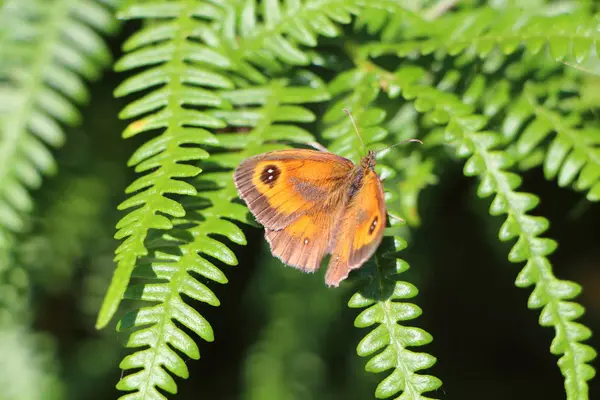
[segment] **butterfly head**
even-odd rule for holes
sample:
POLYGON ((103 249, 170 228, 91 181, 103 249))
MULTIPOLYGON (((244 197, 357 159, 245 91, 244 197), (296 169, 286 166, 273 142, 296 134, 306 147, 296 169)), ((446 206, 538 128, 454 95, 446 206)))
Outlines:
POLYGON ((361 165, 363 169, 369 169, 373 170, 376 164, 376 152, 373 150, 369 150, 366 157, 362 158, 361 165))

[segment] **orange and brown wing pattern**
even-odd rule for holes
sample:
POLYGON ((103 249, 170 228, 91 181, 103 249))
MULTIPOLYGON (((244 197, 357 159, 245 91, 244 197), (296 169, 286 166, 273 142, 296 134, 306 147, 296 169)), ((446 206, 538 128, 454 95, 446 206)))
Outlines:
POLYGON ((341 223, 335 233, 335 242, 331 251, 331 258, 326 276, 326 283, 331 286, 338 286, 340 282, 346 278, 351 270, 359 267, 372 256, 382 239, 386 223, 386 208, 382 183, 374 171, 368 170, 365 174, 363 184, 347 206, 344 212, 341 223))
POLYGON ((324 256, 327 254, 336 224, 339 219, 338 215, 341 210, 326 210, 320 209, 316 212, 309 212, 301 216, 286 227, 281 230, 273 230, 266 228, 265 232, 265 236, 270 246, 271 252, 286 264, 300 269, 306 272, 313 272, 318 269, 324 256))
POLYGON ((318 205, 322 208, 327 208, 336 202, 336 198, 342 193, 354 165, 348 160, 331 153, 309 150, 283 150, 263 154, 246 160, 237 167, 234 174, 234 181, 241 198, 245 201, 257 221, 267 228, 273 230, 281 230, 318 205))

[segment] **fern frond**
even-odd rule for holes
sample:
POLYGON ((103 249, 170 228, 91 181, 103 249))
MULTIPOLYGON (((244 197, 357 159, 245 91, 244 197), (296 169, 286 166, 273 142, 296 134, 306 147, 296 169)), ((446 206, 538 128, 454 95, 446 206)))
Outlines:
POLYGON ((416 319, 421 313, 421 309, 407 300, 416 296, 418 291, 412 284, 399 280, 397 275, 407 270, 410 266, 404 260, 397 258, 396 253, 406 247, 406 242, 400 236, 394 236, 392 241, 386 238, 387 244, 382 244, 371 262, 370 282, 352 297, 348 304, 351 308, 365 308, 355 319, 355 326, 361 328, 376 326, 362 339, 357 348, 357 352, 360 356, 372 358, 367 362, 365 369, 370 372, 378 373, 394 369, 378 386, 375 393, 376 398, 388 398, 402 392, 397 399, 418 399, 427 400, 423 393, 438 389, 441 385, 441 381, 432 375, 420 375, 419 371, 429 368, 435 364, 436 358, 426 353, 409 351, 408 347, 421 346, 431 342, 432 336, 420 328, 405 326, 398 322, 416 319))
POLYGON ((116 70, 126 71, 141 67, 146 68, 125 80, 116 90, 116 96, 123 96, 147 89, 152 91, 128 105, 119 116, 123 118, 138 118, 122 132, 125 139, 142 133, 162 130, 159 135, 143 144, 131 157, 128 164, 143 174, 125 190, 133 195, 119 206, 120 210, 133 209, 118 224, 116 238, 124 240, 116 251, 117 267, 98 317, 97 328, 105 326, 115 313, 129 282, 130 277, 138 259, 149 253, 145 240, 151 230, 167 230, 173 227, 172 218, 183 218, 186 213, 180 202, 171 198, 172 195, 192 196, 197 193, 196 189, 183 179, 197 175, 202 170, 189 162, 207 158, 210 154, 199 146, 219 143, 208 129, 225 127, 224 121, 191 107, 228 108, 229 104, 208 88, 232 88, 234 83, 219 71, 230 66, 230 60, 209 45, 197 43, 193 35, 209 33, 208 22, 197 18, 212 18, 220 16, 220 10, 210 3, 191 0, 160 3, 134 4, 119 11, 120 17, 127 19, 142 18, 151 19, 157 16, 165 18, 142 28, 125 43, 124 48, 127 53, 116 64, 116 70))
POLYGON ((334 140, 329 147, 331 151, 357 161, 365 154, 365 150, 362 146, 361 140, 355 132, 350 119, 343 111, 344 107, 351 112, 357 124, 360 128, 360 136, 366 147, 372 144, 382 142, 388 135, 387 130, 380 126, 386 115, 384 110, 372 105, 382 90, 374 74, 358 69, 354 69, 344 72, 337 76, 329 85, 330 94, 337 97, 322 118, 323 122, 329 125, 322 133, 323 139, 334 140))
POLYGON ((187 379, 188 370, 184 361, 174 349, 193 359, 200 357, 197 345, 179 326, 184 326, 205 340, 211 341, 215 338, 210 323, 183 300, 182 294, 213 306, 219 306, 219 300, 196 276, 226 284, 227 278, 211 260, 215 259, 227 265, 237 265, 237 259, 220 237, 225 237, 232 243, 245 244, 245 238, 240 229, 230 221, 247 222, 247 208, 233 201, 238 197, 231 176, 231 171, 241 160, 259 152, 275 148, 266 142, 281 140, 307 142, 315 139, 307 131, 288 123, 314 121, 314 114, 298 104, 328 99, 328 95, 322 84, 313 79, 304 87, 288 87, 277 81, 266 87, 222 91, 219 96, 240 109, 217 111, 211 111, 212 118, 222 119, 234 128, 240 125, 254 128, 247 134, 228 132, 218 134, 219 146, 228 150, 213 153, 209 160, 200 163, 205 171, 192 181, 197 194, 183 201, 188 213, 184 219, 173 219, 174 227, 160 239, 149 242, 147 247, 152 251, 151 258, 142 259, 133 272, 133 277, 159 282, 129 286, 124 298, 157 303, 126 315, 119 323, 119 329, 142 327, 130 336, 126 346, 142 349, 126 357, 121 364, 122 369, 142 369, 124 377, 117 386, 120 390, 135 391, 122 397, 124 399, 164 399, 158 388, 174 394, 178 388, 171 374, 187 379), (240 152, 231 152, 242 146, 246 149, 240 152))
POLYGON ((556 333, 550 349, 553 354, 561 355, 558 364, 565 379, 565 387, 568 398, 587 398, 588 390, 587 382, 594 376, 595 370, 587 363, 596 357, 596 351, 583 343, 591 334, 588 328, 574 321, 584 313, 583 307, 571 300, 580 293, 580 286, 573 282, 558 279, 554 276, 548 256, 556 250, 556 242, 540 236, 550 225, 546 218, 528 215, 540 200, 534 195, 516 191, 521 183, 520 177, 510 171, 513 161, 507 152, 493 149, 502 142, 502 137, 497 133, 482 130, 488 122, 484 116, 474 114, 472 108, 464 104, 453 94, 443 92, 430 86, 420 84, 413 79, 410 69, 405 75, 400 71, 396 75, 403 88, 403 96, 412 101, 420 112, 438 115, 434 118, 445 126, 446 140, 454 146, 459 157, 467 159, 463 173, 468 176, 478 176, 481 180, 477 194, 483 198, 495 195, 490 208, 490 215, 506 214, 507 218, 500 231, 499 237, 501 241, 518 240, 509 253, 509 261, 516 263, 527 262, 518 276, 515 284, 520 287, 536 285, 529 299, 528 306, 533 309, 542 308, 539 323, 543 326, 552 326, 556 333))
MULTIPOLYGON (((405 220, 409 226, 415 227, 420 225, 421 221, 418 208, 418 200, 422 193, 427 187, 437 184, 438 178, 436 170, 440 164, 436 158, 422 153, 420 146, 407 143, 401 146, 396 146, 390 149, 390 153, 384 158, 391 163, 392 170, 396 171, 396 177, 386 180, 386 186, 394 188, 389 194, 388 204, 393 204, 387 208, 398 215, 394 216, 405 220)), ((393 136, 393 140, 389 141, 391 145, 398 144, 404 141, 419 137, 417 118, 419 114, 410 104, 404 104, 387 124, 387 128, 393 136)), ((423 151, 436 146, 430 135, 424 143, 423 151)), ((395 101, 393 107, 398 108, 395 101)))
MULTIPOLYGON (((357 292, 348 303, 353 308, 367 308, 355 320, 355 327, 365 327, 380 324, 358 344, 357 353, 361 356, 371 356, 377 352, 365 367, 367 371, 376 373, 394 369, 378 386, 375 393, 377 398, 387 398, 401 392, 400 399, 428 399, 421 394, 437 389, 441 384, 440 380, 432 376, 418 374, 420 370, 431 367, 435 362, 435 358, 425 353, 415 353, 405 348, 423 345, 431 341, 431 336, 422 330, 397 324, 398 322, 416 318, 422 311, 412 303, 396 301, 415 297, 417 290, 411 285, 389 276, 405 271, 409 267, 403 260, 397 259, 395 253, 406 247, 406 242, 399 237, 394 237, 395 243, 381 245, 372 259, 375 267, 370 269, 363 267, 358 273, 367 274, 370 282, 357 292)), ((358 126, 362 140, 367 148, 384 141, 388 134, 387 130, 381 126, 386 116, 386 111, 373 105, 383 90, 393 95, 398 93, 397 87, 388 85, 382 80, 378 71, 362 67, 358 61, 359 67, 339 74, 329 85, 329 92, 337 97, 323 117, 323 122, 331 125, 322 132, 324 138, 333 140, 329 150, 357 161, 365 152, 349 118, 341 112, 344 107, 351 110, 358 126)), ((394 170, 386 166, 384 161, 377 166, 381 179, 389 179, 395 174, 394 170)), ((390 205, 390 196, 387 192, 388 213, 397 213, 390 205)), ((351 57, 357 57, 351 45, 347 45, 351 57)))
POLYGON ((423 157, 423 155, 416 151, 411 154, 393 157, 393 168, 397 171, 400 177, 394 180, 396 191, 390 201, 398 204, 397 209, 398 213, 397 217, 404 219, 411 226, 416 226, 420 225, 421 221, 417 205, 419 197, 424 189, 438 182, 438 178, 434 170, 436 166, 435 158, 429 157, 423 157))
POLYGON ((29 190, 39 187, 43 174, 52 173, 55 169, 54 159, 48 148, 60 146, 64 140, 63 124, 72 126, 79 122, 80 116, 76 106, 86 101, 88 96, 83 79, 95 79, 110 61, 109 51, 97 32, 108 33, 113 31, 116 26, 105 3, 110 5, 114 2, 70 0, 48 2, 33 0, 15 1, 11 0, 5 4, 3 11, 11 14, 0 18, 5 19, 8 27, 0 53, 0 103, 4 109, 0 109, 0 230, 15 232, 25 229, 24 215, 31 211, 33 204, 29 190))
POLYGON ((544 10, 524 10, 520 8, 504 8, 502 12, 490 7, 483 7, 478 9, 461 12, 448 13, 433 22, 415 24, 404 40, 393 43, 374 43, 363 48, 364 55, 375 56, 386 54, 395 54, 399 56, 406 56, 416 52, 423 55, 435 53, 436 57, 447 55, 454 56, 464 52, 470 58, 478 57, 483 58, 490 56, 497 47, 505 56, 525 47, 530 54, 538 54, 548 46, 551 56, 558 61, 567 58, 574 59, 578 63, 585 61, 590 53, 590 49, 600 43, 600 31, 597 18, 586 10, 578 10, 573 13, 550 15, 544 10))
POLYGON ((231 10, 228 14, 228 18, 223 25, 223 36, 227 39, 223 44, 226 52, 231 59, 239 74, 254 83, 263 84, 267 81, 258 68, 274 76, 293 65, 308 65, 312 59, 304 47, 313 47, 317 45, 318 36, 323 36, 331 38, 339 36, 342 32, 339 24, 349 24, 352 16, 360 13, 363 0, 322 0, 284 1, 274 0, 261 2, 259 11, 256 0, 241 0, 236 10, 231 10))
MULTIPOLYGON (((503 117, 502 132, 509 151, 519 163, 519 169, 528 169, 543 163, 546 179, 557 179, 560 187, 571 185, 577 190, 586 191, 588 200, 593 201, 600 199, 600 150, 598 146, 600 139, 594 126, 582 126, 581 110, 574 110, 573 107, 579 107, 583 104, 573 93, 578 94, 581 86, 580 77, 564 70, 559 63, 542 69, 542 63, 528 56, 504 67, 502 77, 489 77, 484 74, 476 74, 466 87, 462 95, 462 102, 473 106, 488 118, 499 116, 503 117), (533 74, 524 86, 522 82, 528 74, 533 74), (546 147, 546 142, 553 136, 551 144, 546 147), (508 75, 511 79, 505 79, 504 75, 508 75), (569 96, 564 99, 566 92, 569 96), (515 100, 515 93, 519 93, 515 100)), ((450 70, 440 80, 437 87, 447 92, 458 91, 457 85, 460 74, 455 70, 450 70)))
POLYGON ((385 0, 377 0, 375 1, 364 2, 364 8, 356 19, 354 27, 357 30, 365 29, 371 35, 379 34, 383 43, 392 43, 401 38, 407 33, 416 31, 425 32, 430 23, 423 17, 419 15, 415 9, 410 8, 417 7, 416 2, 404 2, 385 0))
POLYGON ((272 75, 277 75, 291 66, 309 65, 312 57, 306 49, 317 46, 319 36, 330 38, 339 37, 343 32, 341 25, 349 24, 354 16, 362 17, 368 9, 378 13, 396 13, 405 11, 393 0, 274 0, 261 2, 259 7, 256 0, 241 0, 234 6, 225 5, 228 11, 221 27, 222 35, 226 40, 220 42, 220 46, 231 60, 237 73, 249 81, 263 85, 267 80, 260 70, 272 75))
POLYGON ((522 131, 515 144, 515 150, 517 157, 524 158, 538 148, 552 133, 556 133, 544 155, 544 173, 547 179, 557 178, 559 186, 563 187, 572 184, 576 190, 587 191, 588 201, 600 201, 600 135, 597 127, 587 127, 582 125, 580 114, 576 113, 565 115, 539 101, 538 96, 533 85, 526 85, 522 94, 508 110, 504 125, 504 133, 508 138, 513 137, 522 131))

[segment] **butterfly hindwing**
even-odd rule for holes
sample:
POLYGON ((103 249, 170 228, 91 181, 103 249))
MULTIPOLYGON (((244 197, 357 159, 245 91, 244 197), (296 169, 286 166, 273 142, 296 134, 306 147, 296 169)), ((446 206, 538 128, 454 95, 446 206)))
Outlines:
POLYGON ((279 258, 287 265, 293 266, 306 272, 313 272, 318 269, 324 256, 327 254, 336 224, 336 219, 335 210, 319 210, 319 212, 310 212, 303 215, 286 227, 280 230, 271 230, 266 227, 265 236, 270 246, 272 254, 279 258))
POLYGON ((386 223, 386 209, 382 183, 374 171, 368 170, 365 174, 362 185, 356 194, 347 205, 344 211, 341 222, 334 235, 335 239, 331 251, 331 257, 326 276, 326 283, 331 286, 338 286, 341 281, 346 278, 351 270, 359 267, 372 256, 382 239, 386 223))

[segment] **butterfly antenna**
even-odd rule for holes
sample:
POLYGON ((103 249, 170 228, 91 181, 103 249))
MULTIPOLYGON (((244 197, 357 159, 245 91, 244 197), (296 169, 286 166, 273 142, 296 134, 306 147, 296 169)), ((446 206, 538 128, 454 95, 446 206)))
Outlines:
POLYGON ((413 142, 418 143, 422 145, 423 143, 421 140, 412 138, 414 139, 410 139, 399 142, 392 145, 379 150, 375 153, 379 153, 385 150, 387 150, 394 147, 399 145, 413 142))
POLYGON ((366 154, 367 153, 365 144, 360 134, 357 126, 355 122, 353 117, 348 109, 344 108, 343 110, 349 117, 359 139, 362 145, 364 153, 366 154))

